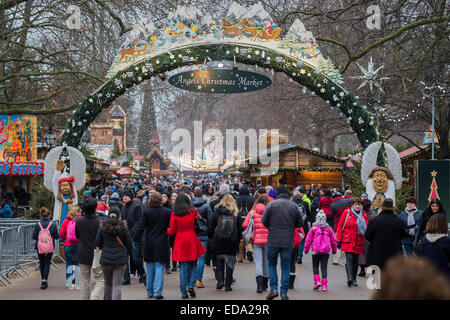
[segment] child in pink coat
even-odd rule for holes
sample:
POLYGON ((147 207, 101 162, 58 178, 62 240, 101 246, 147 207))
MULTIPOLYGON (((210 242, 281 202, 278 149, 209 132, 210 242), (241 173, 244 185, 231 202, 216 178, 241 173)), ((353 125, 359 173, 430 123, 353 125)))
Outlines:
POLYGON ((321 209, 316 216, 316 221, 311 228, 311 229, 306 237, 304 251, 306 255, 311 247, 313 253, 312 258, 313 262, 314 282, 313 289, 316 290, 322 285, 322 291, 327 291, 327 267, 330 250, 331 249, 333 254, 336 254, 337 250, 337 241, 333 230, 326 222, 326 213, 321 209), (320 280, 319 269, 319 263, 321 269, 322 277, 322 281, 320 280))

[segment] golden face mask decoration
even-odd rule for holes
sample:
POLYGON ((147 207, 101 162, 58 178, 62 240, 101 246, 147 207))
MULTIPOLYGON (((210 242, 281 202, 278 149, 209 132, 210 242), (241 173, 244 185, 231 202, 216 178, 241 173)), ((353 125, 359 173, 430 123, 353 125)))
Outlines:
POLYGON ((388 185, 388 178, 387 174, 383 171, 381 170, 377 170, 379 171, 375 171, 373 175, 373 184, 374 188, 377 193, 383 193, 387 191, 388 185))

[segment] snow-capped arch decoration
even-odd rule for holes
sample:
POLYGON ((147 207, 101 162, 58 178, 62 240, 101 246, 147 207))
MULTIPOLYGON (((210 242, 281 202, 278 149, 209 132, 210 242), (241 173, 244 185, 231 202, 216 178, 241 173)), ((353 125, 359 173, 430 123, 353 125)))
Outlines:
POLYGON ((285 73, 293 80, 308 88, 313 95, 320 96, 331 107, 340 109, 357 135, 363 148, 378 139, 374 126, 374 120, 356 96, 344 89, 342 77, 329 59, 325 59, 312 33, 306 30, 302 22, 297 19, 283 37, 283 30, 276 25, 260 3, 248 7, 244 7, 235 2, 229 9, 222 21, 217 22, 208 14, 204 14, 196 8, 180 6, 173 12, 169 13, 167 21, 163 27, 157 27, 149 20, 141 20, 128 35, 122 47, 117 53, 113 63, 107 75, 110 80, 80 102, 62 135, 60 143, 65 142, 70 146, 77 147, 85 130, 102 110, 110 106, 113 101, 131 87, 160 74, 181 68, 185 71, 187 67, 214 61, 233 61, 285 73))

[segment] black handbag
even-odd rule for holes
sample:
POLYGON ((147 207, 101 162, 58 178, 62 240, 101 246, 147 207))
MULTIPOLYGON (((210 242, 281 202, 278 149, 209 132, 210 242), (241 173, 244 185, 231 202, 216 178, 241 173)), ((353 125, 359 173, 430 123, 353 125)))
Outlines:
POLYGON ((208 230, 208 224, 207 219, 203 218, 200 214, 199 216, 195 218, 195 222, 194 227, 196 233, 206 233, 208 230))

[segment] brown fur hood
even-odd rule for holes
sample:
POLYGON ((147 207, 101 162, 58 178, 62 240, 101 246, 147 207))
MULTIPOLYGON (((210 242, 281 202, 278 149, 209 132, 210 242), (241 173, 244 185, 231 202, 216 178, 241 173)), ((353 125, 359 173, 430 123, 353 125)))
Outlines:
POLYGON ((102 231, 117 234, 123 231, 127 228, 127 224, 126 220, 107 219, 109 220, 104 220, 100 222, 100 227, 102 231))

